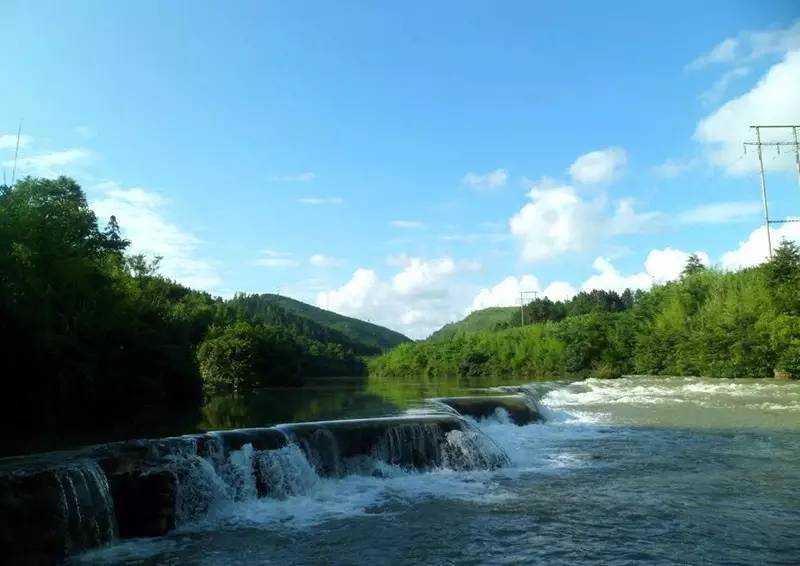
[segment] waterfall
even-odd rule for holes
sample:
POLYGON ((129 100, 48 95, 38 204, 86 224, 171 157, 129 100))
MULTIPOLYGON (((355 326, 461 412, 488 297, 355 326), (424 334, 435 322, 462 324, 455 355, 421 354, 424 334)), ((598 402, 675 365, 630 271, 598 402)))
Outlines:
POLYGON ((290 444, 277 450, 263 451, 256 453, 256 477, 259 495, 263 497, 271 497, 280 499, 309 492, 313 485, 319 480, 319 476, 299 446, 295 444, 290 444))
POLYGON ((31 556, 45 546, 47 555, 57 560, 86 549, 101 546, 119 537, 158 537, 177 527, 229 514, 231 506, 264 498, 276 500, 312 494, 331 485, 321 478, 341 478, 348 476, 394 477, 401 474, 447 469, 460 470, 492 469, 508 464, 508 457, 490 438, 464 418, 451 413, 289 424, 264 429, 247 429, 150 440, 139 440, 89 447, 84 450, 27 459, 24 467, 12 468, 12 473, 0 473, 0 509, 11 528, 0 540, 17 556, 31 556), (48 534, 46 541, 38 531, 48 534))
POLYGON ((319 475, 339 477, 345 475, 346 467, 342 457, 337 439, 328 428, 319 428, 306 437, 298 438, 289 427, 286 433, 290 441, 300 446, 307 459, 319 475))
POLYGON ((386 431, 384 436, 373 449, 372 454, 374 458, 385 463, 405 468, 428 469, 441 466, 443 462, 443 444, 444 434, 437 424, 422 424, 410 423, 390 428, 386 431))
POLYGON ((102 545, 116 538, 116 523, 114 506, 106 476, 98 464, 92 459, 68 465, 54 470, 53 475, 59 489, 63 522, 63 538, 66 553, 102 545))

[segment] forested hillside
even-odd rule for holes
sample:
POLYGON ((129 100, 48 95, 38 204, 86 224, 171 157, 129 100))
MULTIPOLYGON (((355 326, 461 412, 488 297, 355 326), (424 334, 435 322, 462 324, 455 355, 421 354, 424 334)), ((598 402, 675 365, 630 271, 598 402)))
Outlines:
POLYGON ((284 296, 266 293, 259 295, 238 295, 230 302, 241 307, 245 312, 266 322, 274 320, 281 324, 303 327, 305 333, 317 336, 319 340, 334 342, 352 350, 359 354, 377 354, 411 340, 398 332, 381 326, 339 314, 284 296))
POLYGON ((520 318, 520 309, 517 307, 492 307, 472 312, 460 321, 449 323, 430 335, 427 340, 433 342, 439 342, 447 340, 451 338, 460 332, 472 332, 484 330, 496 330, 510 326, 512 323, 512 317, 520 318))
POLYGON ((376 353, 387 350, 404 342, 410 342, 409 338, 400 333, 372 323, 338 314, 285 296, 273 294, 250 295, 247 301, 259 304, 272 304, 277 305, 286 311, 313 321, 323 326, 334 330, 348 337, 355 343, 369 347, 371 353, 376 353))
POLYGON ((250 313, 235 301, 229 303, 203 292, 192 290, 158 275, 158 262, 125 252, 130 243, 123 239, 114 216, 100 225, 78 184, 63 176, 55 180, 27 178, 12 187, 0 186, 0 307, 4 368, 0 374, 6 402, 1 420, 17 427, 44 427, 119 418, 153 407, 164 409, 198 403, 205 390, 235 390, 266 385, 296 385, 310 375, 353 375, 365 372, 364 362, 356 355, 369 349, 338 333, 274 307, 270 312, 250 313))
POLYGON ((527 305, 525 320, 534 322, 522 328, 513 318, 505 329, 491 331, 457 332, 450 340, 403 345, 372 361, 370 369, 373 374, 393 377, 499 375, 511 375, 523 379, 576 376, 616 377, 622 374, 695 375, 722 377, 770 377, 775 374, 800 376, 800 250, 794 243, 783 241, 768 264, 731 273, 704 268, 695 257, 691 258, 680 280, 655 287, 647 292, 583 292, 567 303, 538 300, 527 305))

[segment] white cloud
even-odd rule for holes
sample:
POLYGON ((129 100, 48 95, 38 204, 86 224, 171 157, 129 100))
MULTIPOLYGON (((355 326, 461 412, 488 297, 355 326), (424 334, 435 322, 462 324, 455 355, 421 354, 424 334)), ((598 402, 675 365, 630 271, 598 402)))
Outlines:
MULTIPOLYGON (((721 259, 721 263, 724 268, 732 270, 758 265, 768 259, 768 246, 766 228, 761 226, 750 233, 747 239, 739 244, 737 249, 724 253, 721 259)), ((777 228, 771 228, 770 234, 773 248, 776 248, 783 239, 794 241, 800 243, 800 222, 789 222, 777 228)), ((800 217, 790 217, 791 220, 800 221, 800 217)))
MULTIPOLYGON (((662 283, 679 278, 685 266, 690 254, 683 251, 667 247, 663 249, 655 249, 650 251, 644 263, 644 270, 630 275, 623 275, 612 263, 610 259, 603 257, 596 258, 592 265, 596 272, 587 278, 581 286, 581 290, 588 291, 597 289, 621 292, 628 288, 635 289, 647 289, 655 283, 662 283)), ((524 275, 520 277, 508 276, 492 287, 481 289, 475 296, 467 312, 497 306, 520 306, 520 291, 537 292, 539 297, 546 297, 554 301, 563 301, 572 298, 578 291, 567 281, 553 281, 544 288, 534 275, 524 275)), ((703 252, 695 252, 705 265, 709 265, 709 256, 703 252)))
POLYGON ((800 19, 785 28, 776 28, 754 31, 743 31, 735 37, 727 38, 718 44, 709 52, 697 58, 688 65, 686 70, 699 70, 714 64, 727 64, 752 61, 773 54, 783 54, 792 50, 800 49, 800 19))
MULTIPOLYGON (((91 153, 88 149, 82 148, 73 148, 64 150, 48 152, 26 157, 20 157, 17 162, 18 178, 20 172, 24 175, 28 174, 37 176, 48 177, 54 177, 65 173, 65 167, 87 161, 91 157, 91 153)), ((14 162, 13 158, 3 162, 2 167, 13 167, 14 162)))
POLYGON ((298 203, 309 205, 336 205, 341 204, 345 201, 340 197, 305 197, 298 199, 298 203))
POLYGON ((766 55, 777 53, 782 54, 792 50, 800 49, 800 20, 796 20, 790 27, 744 33, 750 44, 749 60, 756 59, 766 55))
POLYGON ((708 52, 698 57, 687 65, 687 70, 699 70, 709 65, 713 64, 728 63, 736 60, 739 41, 734 38, 727 38, 716 45, 708 52))
POLYGON ((292 257, 292 254, 285 252, 269 249, 265 249, 261 251, 261 256, 252 262, 255 265, 268 268, 280 268, 293 267, 298 265, 298 261, 292 257))
POLYGON ((309 262, 312 266, 320 268, 328 268, 340 266, 343 262, 340 259, 322 254, 315 254, 309 257, 309 262))
POLYGON ((509 176, 508 170, 504 168, 500 168, 483 174, 470 172, 463 177, 462 181, 470 187, 480 190, 488 190, 497 189, 505 186, 509 176))
MULTIPOLYGON (((589 277, 580 288, 585 291, 602 290, 621 292, 628 288, 633 289, 646 289, 655 284, 659 284, 679 278, 690 255, 688 252, 667 247, 668 248, 651 250, 646 258, 643 271, 628 275, 624 275, 616 269, 609 259, 599 256, 593 263, 593 267, 597 272, 589 277)), ((708 265, 710 260, 706 253, 698 251, 696 253, 703 264, 708 265)))
MULTIPOLYGON (((13 134, 0 134, 0 150, 8 149, 13 150, 17 147, 17 133, 13 134)), ((26 147, 33 141, 32 137, 25 135, 19 135, 19 144, 20 148, 26 147)))
POLYGON ((597 272, 589 277, 583 284, 581 288, 585 291, 598 290, 604 290, 621 292, 628 288, 635 289, 644 289, 649 287, 653 281, 650 275, 644 272, 637 273, 627 276, 622 275, 613 265, 609 259, 602 257, 597 257, 592 265, 597 272))
POLYGON ((734 222, 747 219, 759 213, 761 209, 761 204, 756 201, 730 201, 726 202, 707 203, 688 210, 678 215, 679 222, 686 224, 720 224, 734 222))
POLYGON ((167 200, 160 194, 140 188, 127 188, 115 183, 105 183, 94 188, 101 196, 90 203, 101 224, 114 215, 119 223, 123 236, 132 242, 128 252, 145 254, 150 257, 161 256, 160 273, 191 287, 211 291, 218 287, 222 279, 213 264, 199 255, 201 241, 191 233, 185 231, 165 218, 163 209, 167 206, 167 200))
POLYGON ((439 281, 460 272, 477 271, 481 267, 479 263, 471 261, 457 261, 448 256, 427 260, 408 256, 403 263, 403 269, 392 278, 392 287, 402 295, 423 294, 432 289, 432 283, 439 281))
POLYGON ((619 147, 610 147, 584 154, 578 157, 569 168, 569 172, 574 182, 582 184, 593 184, 610 182, 621 175, 627 162, 627 158, 625 150, 619 147))
MULTIPOLYGON (((754 151, 750 151, 747 156, 743 156, 742 143, 752 135, 748 126, 762 124, 800 124, 800 98, 797 93, 800 82, 800 49, 787 54, 783 61, 772 66, 758 84, 745 94, 728 102, 698 123, 693 138, 707 145, 706 158, 711 164, 722 168, 732 174, 741 174, 757 170, 758 164, 754 151)), ((770 160, 769 168, 790 168, 794 166, 794 159, 770 160)), ((774 141, 776 136, 786 136, 787 132, 775 130, 763 130, 762 141, 774 141)))
MULTIPOLYGON (((655 249, 650 251, 645 261, 645 272, 657 283, 662 283, 679 278, 691 254, 684 251, 669 247, 662 249, 655 249)), ((710 259, 707 253, 698 250, 694 252, 705 266, 710 265, 710 259)))
POLYGON ((458 260, 448 256, 426 259, 402 255, 390 259, 390 263, 399 269, 389 280, 382 280, 374 270, 363 268, 356 269, 350 280, 342 286, 317 294, 317 306, 394 328, 414 338, 420 338, 426 336, 446 322, 461 316, 459 305, 463 304, 462 289, 452 278, 459 273, 473 271, 481 266, 472 261, 458 260))
POLYGON ((550 283, 546 288, 542 289, 539 281, 534 275, 524 275, 518 278, 514 276, 507 277, 492 287, 481 289, 474 298, 470 307, 467 312, 498 306, 506 307, 511 306, 520 306, 520 291, 528 292, 532 291, 538 293, 538 297, 546 297, 554 301, 562 301, 571 298, 577 292, 569 282, 558 281, 550 283))
POLYGON ((740 66, 726 72, 722 75, 705 91, 700 96, 701 100, 706 104, 710 105, 719 102, 725 94, 729 88, 737 79, 742 78, 748 75, 750 71, 748 67, 740 66))
POLYGON ((665 178, 669 178, 676 177, 687 171, 696 165, 696 159, 679 160, 667 159, 665 162, 653 168, 653 171, 658 175, 665 178))
POLYGON ((552 258, 567 252, 587 250, 604 239, 619 235, 651 230, 658 226, 660 215, 656 213, 637 213, 630 198, 616 202, 616 209, 612 215, 607 214, 605 199, 583 200, 571 186, 555 184, 552 180, 543 179, 527 194, 531 201, 509 220, 511 234, 522 244, 522 258, 527 261, 538 261, 552 258))
POLYGON ((316 173, 308 171, 292 174, 283 175, 277 176, 273 176, 271 180, 280 182, 297 183, 305 183, 310 182, 316 179, 316 173))
POLYGON ((390 220, 390 225, 396 228, 411 230, 423 230, 427 229, 427 225, 422 222, 414 220, 390 220))

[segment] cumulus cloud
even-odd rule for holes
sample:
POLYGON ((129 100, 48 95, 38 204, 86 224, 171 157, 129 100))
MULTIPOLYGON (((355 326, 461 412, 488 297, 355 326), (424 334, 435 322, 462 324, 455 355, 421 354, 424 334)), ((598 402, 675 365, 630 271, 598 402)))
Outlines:
MULTIPOLYGON (((17 161, 17 171, 25 175, 29 174, 31 175, 45 177, 54 177, 65 173, 65 168, 71 165, 86 162, 91 156, 91 152, 87 149, 81 148, 68 149, 37 154, 30 156, 20 157, 17 161)), ((13 167, 14 162, 13 158, 3 162, 2 167, 13 167)))
POLYGON ((427 229, 426 224, 420 221, 412 220, 390 220, 390 225, 396 228, 404 229, 409 230, 423 230, 427 229))
POLYGON ((322 254, 315 254, 309 257, 309 262, 312 266, 320 268, 328 268, 340 266, 343 263, 340 259, 322 254))
POLYGON ((482 190, 491 190, 501 188, 506 185, 509 175, 508 169, 500 168, 493 171, 481 174, 481 173, 470 172, 465 175, 462 180, 465 184, 475 189, 482 190))
MULTIPOLYGON (((739 243, 737 249, 724 253, 721 259, 722 268, 733 270, 758 265, 768 259, 768 245, 766 228, 761 226, 750 233, 747 239, 739 243)), ((800 243, 800 217, 791 217, 790 220, 796 221, 784 224, 778 228, 771 228, 770 234, 773 248, 777 247, 780 241, 784 239, 800 243)))
MULTIPOLYGON (((758 163, 753 151, 743 157, 742 144, 751 133, 748 126, 759 124, 800 124, 800 98, 796 95, 800 82, 800 49, 787 53, 782 61, 772 66, 754 87, 746 93, 729 101, 698 123, 694 135, 695 139, 705 145, 705 155, 709 163, 723 169, 730 174, 743 174, 757 170, 758 163)), ((785 159, 770 160, 770 168, 790 169, 795 163, 786 152, 785 159)), ((762 141, 774 141, 787 133, 776 130, 763 130, 762 141)))
POLYGON ((316 302, 318 306, 343 314, 368 320, 397 329, 414 338, 420 338, 426 336, 446 322, 460 316, 460 287, 451 279, 457 274, 476 270, 481 267, 473 261, 457 260, 449 256, 427 259, 402 255, 391 258, 390 263, 399 269, 389 280, 383 280, 373 269, 357 268, 348 282, 338 288, 318 293, 316 302))
POLYGON ((678 222, 685 224, 721 224, 740 221, 750 218, 760 212, 761 208, 761 204, 756 201, 729 201, 725 202, 720 202, 704 204, 685 211, 678 215, 678 222))
POLYGON ((343 203, 345 201, 340 197, 303 197, 297 200, 299 203, 309 205, 338 205, 343 203))
MULTIPOLYGON (((628 288, 633 289, 646 289, 655 284, 659 284, 679 278, 691 253, 668 247, 663 249, 655 249, 650 251, 644 263, 644 271, 626 275, 622 274, 612 263, 609 259, 600 256, 592 263, 596 273, 590 276, 581 286, 583 291, 600 290, 607 290, 621 292, 628 288)), ((705 252, 697 251, 696 254, 704 265, 709 265, 710 261, 708 256, 705 252)))
POLYGON ((89 203, 101 223, 114 215, 119 223, 123 236, 131 241, 130 252, 143 254, 150 257, 161 256, 160 273, 191 287, 212 291, 220 285, 221 278, 216 268, 211 262, 200 255, 201 240, 168 220, 165 215, 168 200, 158 193, 140 188, 127 188, 115 183, 105 183, 94 188, 92 192, 98 192, 100 197, 89 203))
POLYGON ((268 268, 280 268, 293 267, 298 265, 298 261, 289 253, 270 249, 265 249, 260 252, 260 257, 252 262, 255 265, 268 268))
POLYGON ((510 276, 505 278, 494 286, 481 289, 474 298, 468 312, 491 307, 497 307, 520 306, 520 292, 536 292, 539 297, 546 297, 554 301, 564 301, 575 295, 576 291, 572 285, 567 282, 559 281, 553 282, 543 289, 538 279, 532 275, 524 275, 520 277, 510 276))
POLYGON ((569 168, 569 172, 574 182, 582 184, 590 184, 607 183, 619 177, 622 173, 627 163, 627 156, 625 150, 619 147, 611 147, 584 154, 578 157, 569 168))
POLYGON ((632 201, 628 199, 617 201, 614 213, 608 213, 605 199, 584 200, 570 185, 559 185, 548 179, 543 179, 533 186, 528 195, 530 202, 511 218, 509 222, 511 233, 522 244, 522 258, 527 261, 538 261, 552 258, 567 252, 588 250, 599 241, 613 236, 651 230, 660 222, 659 213, 639 213, 634 210, 632 201))
MULTIPOLYGON (((668 247, 663 249, 655 249, 650 251, 645 260, 643 270, 629 275, 622 274, 607 257, 597 257, 592 265, 595 272, 586 279, 580 287, 582 291, 605 290, 621 292, 627 289, 646 289, 652 286, 679 278, 685 266, 690 254, 684 251, 668 247)), ((572 298, 578 291, 567 281, 554 281, 543 287, 536 277, 528 274, 520 277, 508 276, 492 287, 481 289, 475 296, 467 312, 497 306, 518 306, 520 302, 520 291, 536 292, 539 297, 546 297, 554 301, 563 301, 572 298)), ((703 264, 709 265, 710 261, 706 252, 696 252, 703 264)))
MULTIPOLYGON (((10 149, 13 150, 17 147, 17 133, 12 134, 0 134, 0 150, 10 149)), ((32 137, 25 135, 19 135, 19 147, 22 148, 28 146, 33 141, 32 137)))

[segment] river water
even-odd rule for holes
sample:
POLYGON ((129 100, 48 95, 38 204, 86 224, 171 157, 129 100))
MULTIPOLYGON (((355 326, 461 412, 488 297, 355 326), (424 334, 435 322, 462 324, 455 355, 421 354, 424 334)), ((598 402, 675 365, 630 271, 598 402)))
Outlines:
MULTIPOLYGON (((633 377, 610 381, 554 382, 525 385, 548 419, 546 423, 517 427, 499 414, 476 425, 507 453, 512 464, 492 471, 438 471, 418 473, 390 470, 377 475, 319 478, 299 460, 295 488, 287 497, 222 501, 203 516, 187 521, 171 534, 161 538, 123 541, 74 557, 76 564, 532 564, 800 564, 800 383, 765 380, 728 380, 633 377)), ((492 393, 513 388, 509 384, 444 386, 393 383, 341 396, 327 407, 326 417, 363 416, 367 406, 358 400, 361 394, 383 399, 384 412, 435 410, 423 398, 452 393, 492 393)))

